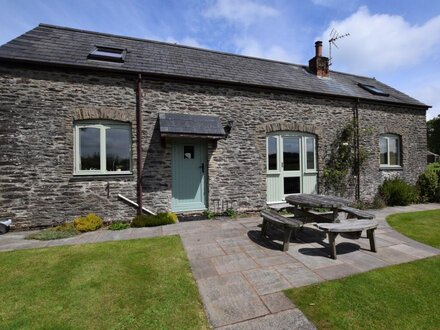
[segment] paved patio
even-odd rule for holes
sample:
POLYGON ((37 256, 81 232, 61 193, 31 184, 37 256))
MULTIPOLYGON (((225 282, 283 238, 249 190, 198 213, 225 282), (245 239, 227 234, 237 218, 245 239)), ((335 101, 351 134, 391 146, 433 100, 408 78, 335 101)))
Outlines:
POLYGON ((379 211, 373 211, 379 224, 376 234, 377 253, 370 252, 368 239, 364 236, 358 240, 348 240, 338 236, 337 241, 338 260, 330 259, 327 254, 327 241, 325 235, 309 224, 299 234, 296 241, 292 241, 288 252, 280 252, 281 234, 275 242, 259 237, 261 219, 257 217, 234 220, 227 219, 184 222, 178 224, 152 228, 129 229, 121 231, 110 231, 104 230, 83 234, 77 237, 47 242, 25 240, 24 237, 30 232, 14 232, 0 236, 0 251, 57 246, 58 245, 91 243, 179 234, 191 264, 192 270, 210 321, 213 327, 223 329, 311 329, 315 328, 281 291, 288 288, 302 286, 327 280, 339 278, 381 267, 415 260, 440 254, 440 250, 415 242, 391 229, 385 221, 386 216, 393 213, 440 209, 440 204, 424 204, 404 207, 387 208, 379 211))

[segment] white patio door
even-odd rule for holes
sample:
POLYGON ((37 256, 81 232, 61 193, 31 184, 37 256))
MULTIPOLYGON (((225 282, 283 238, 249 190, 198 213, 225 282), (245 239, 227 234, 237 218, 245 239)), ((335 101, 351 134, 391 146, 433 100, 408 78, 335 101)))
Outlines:
POLYGON ((267 190, 267 203, 283 202, 286 196, 291 194, 308 193, 317 193, 317 187, 316 150, 316 141, 313 135, 294 132, 278 132, 267 135, 267 157, 266 168, 267 190))

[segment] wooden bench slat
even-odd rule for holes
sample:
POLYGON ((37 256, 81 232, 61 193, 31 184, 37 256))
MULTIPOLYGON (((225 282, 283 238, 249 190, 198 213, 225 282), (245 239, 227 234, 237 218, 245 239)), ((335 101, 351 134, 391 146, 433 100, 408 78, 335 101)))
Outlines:
POLYGON ((376 216, 372 214, 365 211, 350 207, 346 206, 338 208, 340 209, 338 210, 341 211, 354 215, 359 219, 374 219, 375 217, 376 216))
POLYGON ((340 232, 338 233, 346 232, 350 232, 366 230, 378 227, 377 221, 367 220, 353 220, 351 221, 342 221, 339 223, 320 223, 316 224, 317 228, 330 232, 340 232))

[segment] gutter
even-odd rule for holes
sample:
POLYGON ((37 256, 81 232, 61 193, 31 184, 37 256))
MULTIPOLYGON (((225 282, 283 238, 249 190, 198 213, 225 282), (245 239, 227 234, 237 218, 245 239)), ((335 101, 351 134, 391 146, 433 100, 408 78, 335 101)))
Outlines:
POLYGON ((142 186, 142 126, 142 117, 141 113, 142 109, 142 76, 139 72, 137 80, 136 97, 136 136, 137 144, 136 142, 137 156, 137 216, 142 215, 143 208, 142 205, 142 193, 143 195, 142 186))

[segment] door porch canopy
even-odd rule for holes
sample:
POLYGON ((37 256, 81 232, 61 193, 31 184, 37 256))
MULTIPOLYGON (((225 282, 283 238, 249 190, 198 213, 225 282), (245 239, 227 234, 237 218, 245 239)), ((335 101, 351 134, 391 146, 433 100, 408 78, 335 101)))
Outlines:
POLYGON ((226 137, 225 131, 218 116, 206 115, 180 114, 178 113, 160 113, 159 118, 160 134, 162 139, 167 138, 201 138, 218 140, 226 137))

